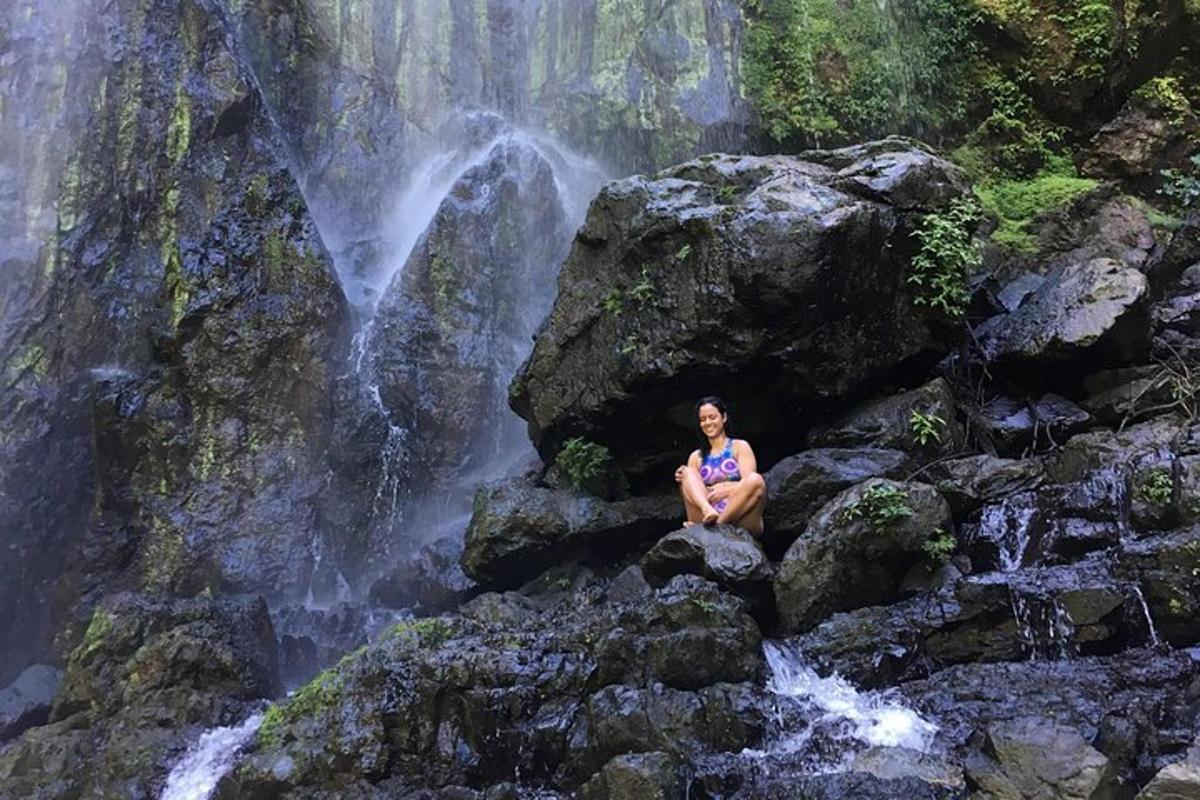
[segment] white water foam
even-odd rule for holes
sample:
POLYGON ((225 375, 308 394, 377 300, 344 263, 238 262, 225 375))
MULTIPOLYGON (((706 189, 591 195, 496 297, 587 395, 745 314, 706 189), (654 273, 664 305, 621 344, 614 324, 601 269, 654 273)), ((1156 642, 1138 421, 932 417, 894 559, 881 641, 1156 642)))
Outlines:
POLYGON ((203 733, 171 770, 159 800, 207 800, 220 780, 233 766, 237 756, 255 733, 263 720, 263 713, 256 713, 237 726, 214 728, 203 733))
POLYGON ((769 749, 776 754, 804 752, 818 729, 836 729, 844 744, 842 758, 822 765, 825 770, 834 771, 844 766, 855 751, 865 746, 902 747, 928 753, 939 728, 904 705, 892 692, 860 691, 836 673, 824 678, 816 672, 797 648, 777 642, 765 642, 763 648, 771 673, 766 688, 792 706, 783 715, 796 711, 808 719, 809 725, 799 732, 786 735, 769 749))

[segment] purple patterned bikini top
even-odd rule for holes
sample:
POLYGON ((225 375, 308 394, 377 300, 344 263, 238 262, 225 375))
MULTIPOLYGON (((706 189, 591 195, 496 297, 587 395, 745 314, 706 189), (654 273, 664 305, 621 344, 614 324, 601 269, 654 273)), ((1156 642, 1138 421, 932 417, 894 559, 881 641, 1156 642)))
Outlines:
POLYGON ((721 453, 714 455, 707 455, 703 457, 699 472, 704 484, 709 486, 725 481, 737 481, 741 479, 737 462, 732 453, 733 440, 729 439, 721 453))

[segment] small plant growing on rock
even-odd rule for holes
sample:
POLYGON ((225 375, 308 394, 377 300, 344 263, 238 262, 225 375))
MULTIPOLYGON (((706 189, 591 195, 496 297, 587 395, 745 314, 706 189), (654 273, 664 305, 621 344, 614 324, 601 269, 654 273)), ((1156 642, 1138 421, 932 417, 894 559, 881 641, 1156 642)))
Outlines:
POLYGON ((947 563, 957 546, 957 541, 953 535, 938 527, 923 545, 923 551, 930 561, 938 565, 947 563))
POLYGON ((420 647, 437 648, 453 635, 453 626, 445 620, 437 617, 429 617, 401 622, 392 627, 386 634, 386 638, 406 640, 420 647))
POLYGON ((690 255, 691 251, 691 247, 690 243, 685 243, 674 255, 674 260, 678 263, 682 263, 686 262, 690 255))
POLYGON ((926 414, 914 409, 910 416, 910 429, 913 437, 918 444, 923 447, 932 442, 942 443, 942 433, 946 424, 942 418, 932 413, 926 414))
POLYGON ((717 605, 712 601, 705 598, 696 597, 691 599, 691 602, 701 611, 707 614, 711 614, 717 612, 717 605))
POLYGON ((1164 170, 1160 173, 1164 180, 1163 186, 1158 190, 1159 194, 1169 198, 1181 209, 1187 209, 1196 204, 1200 197, 1200 154, 1191 156, 1191 166, 1187 171, 1172 169, 1164 170))
POLYGON ((717 199, 720 204, 725 205, 730 205, 735 202, 737 195, 737 187, 733 185, 725 185, 720 188, 717 193, 717 199))
POLYGON ((560 468, 574 488, 583 489, 585 484, 602 475, 608 468, 611 461, 610 451, 604 446, 588 441, 580 437, 567 439, 556 458, 556 466, 560 468))
POLYGON ((602 302, 601 306, 604 311, 614 316, 620 316, 623 309, 623 305, 620 290, 612 289, 602 302))
POLYGON ((957 198, 944 211, 926 214, 914 234, 920 244, 920 249, 913 259, 907 282, 917 290, 914 302, 920 305, 928 305, 941 311, 950 318, 958 318, 964 315, 970 296, 967 286, 968 275, 982 264, 981 248, 973 236, 974 227, 981 214, 979 206, 969 198, 957 198))
POLYGON ((879 484, 865 489, 856 503, 844 509, 838 516, 838 523, 845 524, 857 519, 865 519, 871 529, 877 531, 885 529, 912 515, 912 508, 907 504, 908 496, 906 490, 886 484, 879 484))
POLYGON ((647 266, 643 266, 641 272, 639 281, 630 289, 629 294, 634 300, 640 304, 644 304, 652 299, 656 295, 655 287, 647 266))
POLYGON ((1159 467, 1151 470, 1141 485, 1139 491, 1139 497, 1146 502, 1155 506, 1165 506, 1170 502, 1173 491, 1173 481, 1169 469, 1159 467))

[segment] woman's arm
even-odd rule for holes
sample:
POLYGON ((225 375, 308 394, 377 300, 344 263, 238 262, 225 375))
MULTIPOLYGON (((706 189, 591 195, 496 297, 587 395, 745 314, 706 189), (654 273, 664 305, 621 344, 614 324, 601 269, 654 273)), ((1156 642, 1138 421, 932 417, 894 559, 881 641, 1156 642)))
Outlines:
POLYGON ((753 451, 748 442, 744 440, 735 440, 734 445, 734 456, 738 464, 739 474, 743 480, 748 476, 757 472, 757 465, 756 458, 753 451))

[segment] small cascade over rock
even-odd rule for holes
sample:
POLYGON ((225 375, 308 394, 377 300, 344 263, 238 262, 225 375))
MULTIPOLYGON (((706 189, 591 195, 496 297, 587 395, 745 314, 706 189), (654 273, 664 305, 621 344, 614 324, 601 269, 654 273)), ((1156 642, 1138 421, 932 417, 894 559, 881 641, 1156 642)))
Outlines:
POLYGON ((860 691, 851 683, 835 673, 822 677, 794 644, 764 641, 763 650, 771 673, 765 688, 777 698, 776 716, 773 722, 774 730, 764 748, 767 754, 800 755, 805 770, 815 773, 841 771, 848 768, 856 753, 871 747, 898 747, 923 753, 931 750, 938 726, 907 706, 899 695, 886 691, 860 691))
POLYGON ((261 725, 264 715, 256 712, 238 725, 214 728, 204 732, 172 769, 160 796, 160 800, 207 800, 220 780, 233 766, 238 755, 261 725))

